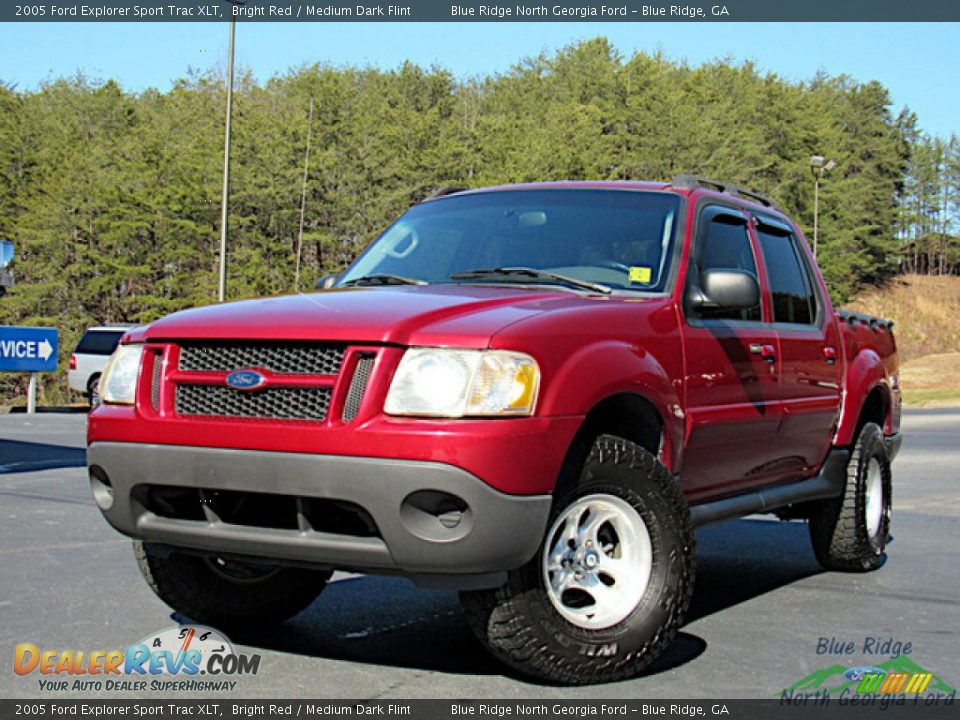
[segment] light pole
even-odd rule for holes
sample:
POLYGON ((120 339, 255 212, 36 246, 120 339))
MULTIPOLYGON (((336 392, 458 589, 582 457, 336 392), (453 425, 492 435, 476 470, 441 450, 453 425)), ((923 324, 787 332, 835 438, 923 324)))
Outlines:
POLYGON ((820 184, 823 174, 833 169, 837 164, 832 160, 826 161, 823 155, 814 155, 810 157, 810 164, 815 180, 814 225, 814 234, 813 253, 815 258, 817 258, 819 229, 819 194, 820 184))
POLYGON ((228 210, 230 159, 232 107, 234 78, 234 51, 236 22, 231 4, 227 80, 226 117, 225 122, 224 157, 221 218, 218 296, 218 302, 224 302, 226 293, 226 256, 228 225, 228 210))
POLYGON ((294 291, 299 293, 299 284, 302 248, 302 242, 305 211, 305 202, 308 176, 312 126, 314 103, 313 97, 311 97, 309 109, 304 168, 302 186, 298 236, 297 237, 297 246, 295 270, 295 282, 294 291))

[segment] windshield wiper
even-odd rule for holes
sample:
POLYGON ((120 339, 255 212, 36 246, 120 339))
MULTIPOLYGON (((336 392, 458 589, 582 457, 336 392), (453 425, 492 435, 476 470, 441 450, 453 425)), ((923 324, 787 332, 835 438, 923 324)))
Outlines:
POLYGON ((423 285, 427 284, 425 281, 386 273, 378 273, 355 278, 347 281, 340 284, 340 287, 378 285, 423 285))
POLYGON ((605 294, 611 294, 612 290, 610 287, 543 270, 527 267, 500 267, 494 268, 478 269, 452 274, 450 279, 479 280, 489 279, 509 282, 525 278, 545 282, 558 283, 605 294))

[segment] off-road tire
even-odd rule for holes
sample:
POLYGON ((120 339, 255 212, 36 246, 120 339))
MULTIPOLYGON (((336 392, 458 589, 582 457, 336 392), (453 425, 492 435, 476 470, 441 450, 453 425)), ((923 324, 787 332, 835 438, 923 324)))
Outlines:
POLYGON ((587 496, 607 495, 626 501, 645 523, 653 553, 649 580, 639 602, 622 621, 604 629, 586 629, 565 619, 550 601, 542 569, 543 555, 552 539, 546 536, 539 552, 527 565, 509 573, 506 584, 495 590, 461 592, 461 599, 469 627, 494 656, 520 672, 544 680, 566 684, 591 684, 619 680, 636 674, 653 661, 673 640, 689 606, 695 579, 695 543, 689 509, 675 480, 653 455, 635 443, 610 435, 600 435, 593 444, 578 476, 558 487, 547 528, 568 508, 587 496))
POLYGON ((148 543, 134 541, 134 551, 140 571, 157 596, 176 611, 200 623, 223 629, 243 627, 250 624, 278 624, 297 614, 311 604, 324 588, 330 576, 329 572, 292 568, 233 565, 238 568, 249 568, 251 577, 246 579, 234 579, 216 568, 217 559, 159 549, 148 543))
POLYGON ((889 535, 891 502, 891 465, 881 427, 874 423, 866 423, 859 434, 849 460, 844 492, 841 497, 820 502, 811 511, 809 526, 812 543, 817 560, 825 569, 849 572, 864 572, 874 570, 883 564, 885 546, 889 535), (867 477, 871 460, 876 460, 880 467, 882 487, 882 511, 878 529, 872 536, 868 530, 866 515, 867 477))

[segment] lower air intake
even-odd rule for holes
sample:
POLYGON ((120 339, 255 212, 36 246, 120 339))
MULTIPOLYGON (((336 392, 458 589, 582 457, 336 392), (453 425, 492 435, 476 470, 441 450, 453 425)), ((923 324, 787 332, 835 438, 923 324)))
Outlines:
POLYGON ((221 386, 184 384, 177 387, 175 405, 177 413, 181 415, 322 421, 326 419, 331 393, 330 388, 269 388, 253 392, 244 392, 221 386))

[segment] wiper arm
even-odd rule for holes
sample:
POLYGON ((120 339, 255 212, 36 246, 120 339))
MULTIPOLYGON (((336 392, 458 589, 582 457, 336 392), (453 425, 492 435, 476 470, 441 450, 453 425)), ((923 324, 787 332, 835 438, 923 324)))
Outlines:
POLYGON ((378 273, 355 278, 347 281, 341 284, 339 287, 377 285, 423 285, 427 284, 425 281, 387 273, 378 273))
POLYGON ((500 267, 494 268, 478 269, 452 274, 450 279, 495 279, 508 280, 518 278, 525 278, 563 284, 604 294, 612 294, 612 289, 605 285, 594 283, 547 271, 528 267, 500 267))

